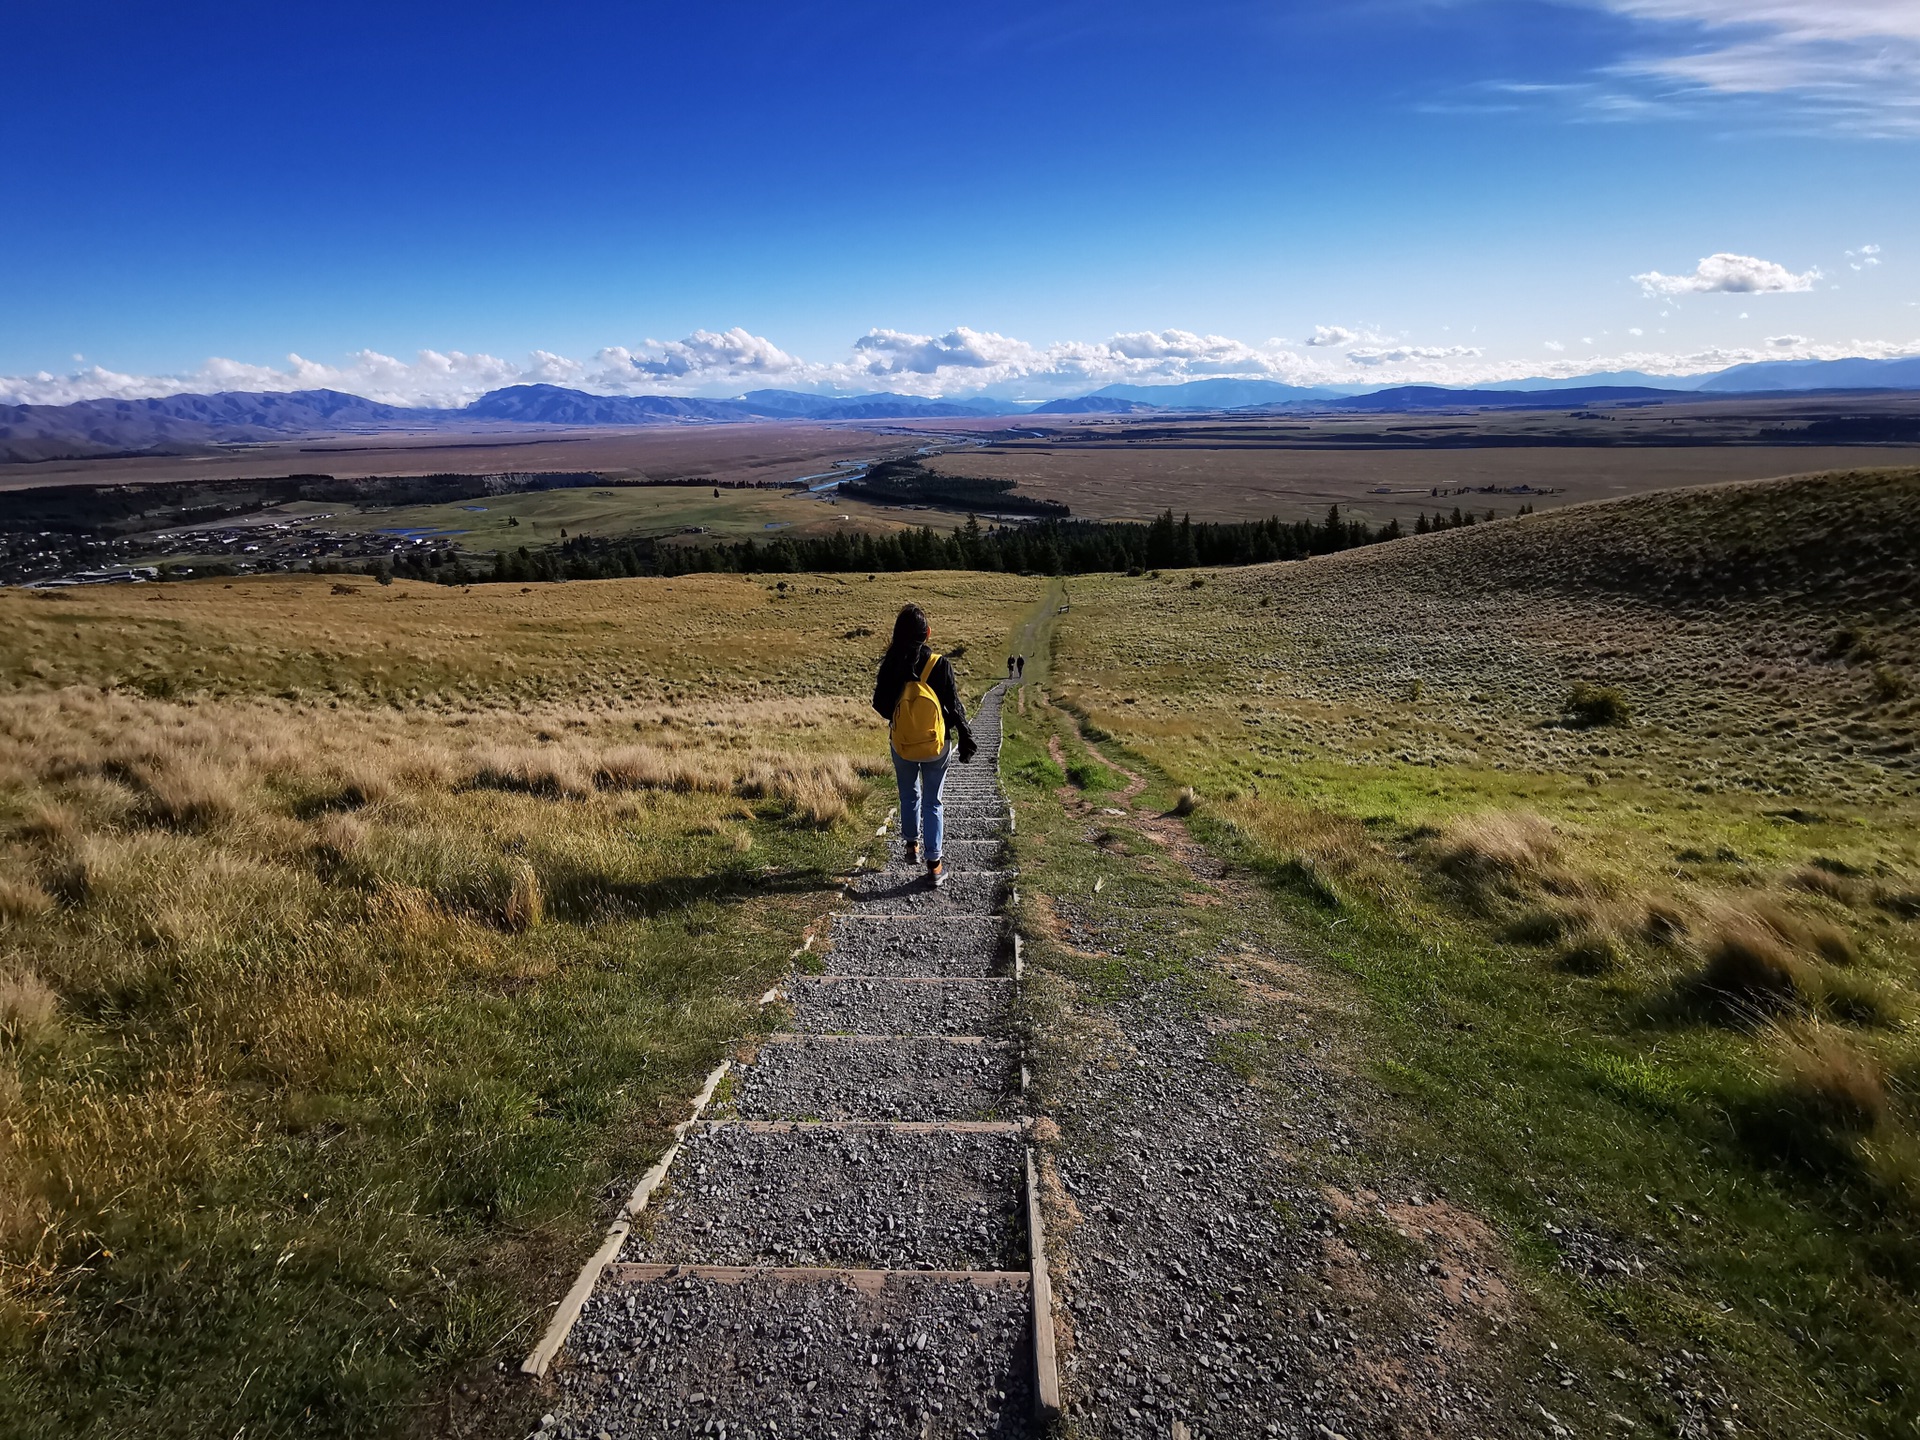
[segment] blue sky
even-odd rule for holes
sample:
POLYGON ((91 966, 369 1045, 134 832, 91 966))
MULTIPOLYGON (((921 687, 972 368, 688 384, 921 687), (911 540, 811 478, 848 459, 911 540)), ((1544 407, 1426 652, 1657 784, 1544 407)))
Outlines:
POLYGON ((1303 382, 1496 379, 1624 366, 1679 373, 1755 358, 1920 352, 1920 0, 1397 0, 1135 3, 540 4, 22 4, 7 6, 0 278, 0 399, 37 400, 324 384, 403 401, 444 402, 530 378, 608 391, 730 393, 761 386, 1040 396, 1227 373, 1303 382))

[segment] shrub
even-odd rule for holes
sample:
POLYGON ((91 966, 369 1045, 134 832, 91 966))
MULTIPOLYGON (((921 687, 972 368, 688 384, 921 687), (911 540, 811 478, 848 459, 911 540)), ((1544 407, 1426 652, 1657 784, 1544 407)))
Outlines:
POLYGON ((1116 788, 1115 784, 1116 776, 1104 766, 1093 760, 1077 760, 1069 763, 1066 769, 1066 778, 1076 787, 1083 790, 1100 790, 1116 788))
POLYGON ((1533 908, 1525 911, 1508 925, 1504 933, 1505 938, 1514 943, 1539 946, 1549 945, 1560 939, 1568 928, 1568 918, 1557 911, 1546 908, 1533 908))
POLYGON ((1495 812, 1451 822, 1443 833, 1434 855, 1438 868, 1482 902, 1491 892, 1515 893, 1548 885, 1561 886, 1565 878, 1558 866, 1560 848, 1551 824, 1539 816, 1526 812, 1495 812))
POLYGON ((231 776, 204 761, 183 757, 133 767, 133 778, 143 793, 143 808, 151 821, 180 830, 206 830, 231 817, 239 807, 238 793, 231 776))
POLYGON ((30 970, 0 974, 0 1041, 12 1045, 24 1045, 45 1034, 53 1026, 57 1002, 54 992, 30 970))
POLYGON ((1631 722, 1631 707, 1622 693, 1615 688, 1595 686, 1582 682, 1575 685, 1563 705, 1563 711, 1581 726, 1625 726, 1631 722))
POLYGON ((0 925, 16 923, 33 919, 50 911, 54 904, 54 898, 38 885, 29 881, 0 878, 0 925))
POLYGON ((1870 676, 1875 699, 1883 704, 1903 699, 1911 693, 1911 685, 1905 676, 1888 664, 1882 663, 1874 666, 1870 676))
POLYGON ((544 922, 546 909, 544 893, 538 873, 529 861, 518 859, 511 868, 510 888, 503 907, 502 918, 506 929, 524 932, 538 927, 544 922))
POLYGON ((1884 1077, 1879 1068, 1836 1031, 1819 1027, 1798 1027, 1780 1032, 1778 1068, 1780 1084, 1786 1100, 1813 1120, 1842 1132, 1863 1133, 1877 1128, 1887 1117, 1889 1105, 1884 1077))
POLYGON ((1862 1027, 1895 1027, 1903 1021, 1905 1008, 1897 996, 1871 975, 1855 972, 1831 971, 1821 976, 1820 990, 1821 1008, 1834 1019, 1862 1027))
POLYGON ((1688 917, 1677 905, 1665 900, 1648 901, 1641 929, 1642 934, 1650 943, 1665 945, 1684 937, 1689 929, 1688 917))
POLYGON ((1829 657, 1863 663, 1877 659, 1880 652, 1875 644, 1865 631, 1856 626, 1845 626, 1836 631, 1830 640, 1829 657))
POLYGON ((1717 922, 1704 945, 1705 965, 1697 978, 1704 988, 1726 1001, 1748 1011, 1775 1011, 1802 1002, 1809 988, 1807 965, 1767 926, 1742 917, 1729 917, 1717 922))
POLYGON ((1570 936, 1557 953, 1556 962, 1558 968, 1574 974, 1593 976, 1607 973, 1616 967, 1620 958, 1617 944, 1611 935, 1596 929, 1584 929, 1570 936))
POLYGON ((1056 788, 1066 782, 1066 777, 1061 768, 1048 759, 1041 757, 1034 757, 1023 762, 1014 770, 1013 775, 1016 780, 1026 785, 1042 789, 1056 788))
POLYGON ((1640 1058, 1629 1059, 1611 1054, 1604 1054, 1587 1061, 1588 1074, 1597 1089, 1624 1103, 1657 1114, 1673 1114, 1689 1096, 1684 1083, 1670 1071, 1640 1058))

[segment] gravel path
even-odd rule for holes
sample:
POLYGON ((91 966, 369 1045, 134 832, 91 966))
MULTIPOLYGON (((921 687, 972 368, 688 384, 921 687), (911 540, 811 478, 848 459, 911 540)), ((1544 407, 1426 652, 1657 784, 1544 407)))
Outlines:
POLYGON ((900 977, 937 976, 984 978, 1005 972, 1011 965, 1011 943, 1004 920, 990 916, 940 918, 862 914, 838 918, 833 925, 827 950, 818 957, 829 975, 900 977))
POLYGON ((692 1277, 632 1285, 603 1283, 575 1326, 550 1431, 564 1437, 726 1436, 741 1440, 757 1437, 1024 1437, 1034 1402, 1025 1360, 1030 1348, 1030 1300, 1024 1285, 992 1286, 894 1275, 875 1295, 844 1281, 784 1283, 769 1277, 731 1285, 692 1277))
POLYGON ((741 1078, 732 1107, 739 1119, 875 1119, 924 1121, 941 1118, 973 1120, 1003 1118, 1018 1108, 1018 1059, 1005 1042, 911 1037, 798 1037, 767 1044, 741 1078))
POLYGON ((1012 986, 1011 978, 965 979, 879 979, 856 976, 797 977, 787 988, 792 1030, 811 1033, 944 1035, 991 1035, 1006 1025, 1012 986))
POLYGON ((1024 1197, 1013 1178, 1022 1173, 1025 1140, 1018 1131, 976 1132, 904 1131, 875 1126, 767 1131, 717 1124, 695 1137, 677 1161, 674 1193, 653 1210, 651 1232, 630 1241, 623 1259, 747 1265, 765 1263, 949 1270, 1011 1270, 1026 1265, 1024 1197), (857 1191, 864 1203, 850 1207, 845 1201, 857 1191))
POLYGON ((923 866, 894 866, 864 873, 853 881, 850 890, 861 914, 877 916, 911 916, 944 917, 952 915, 990 916, 1000 909, 1010 888, 1011 872, 962 870, 950 864, 945 887, 936 890, 928 885, 923 866))
POLYGON ((1021 1054, 1006 1037, 1013 988, 1004 907, 1014 877, 1004 866, 1007 813, 997 782, 1000 691, 983 700, 974 730, 981 750, 973 765, 950 770, 946 887, 928 886, 923 867, 904 865, 897 835, 878 840, 880 868, 857 870, 823 949, 809 953, 787 987, 790 1030, 768 1037, 675 1157, 664 1182, 588 1298, 551 1378, 557 1396, 541 1432, 566 1440, 709 1435, 722 1437, 1027 1436, 1035 1427, 1033 1299, 1027 1226, 1025 1107, 1021 1054))

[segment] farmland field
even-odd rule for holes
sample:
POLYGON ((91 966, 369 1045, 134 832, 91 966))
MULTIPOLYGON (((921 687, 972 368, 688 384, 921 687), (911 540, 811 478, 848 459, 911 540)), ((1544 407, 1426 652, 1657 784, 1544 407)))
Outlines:
POLYGON ((936 517, 842 497, 787 490, 721 490, 684 486, 649 486, 608 489, 579 488, 514 494, 449 504, 372 509, 315 520, 329 530, 452 535, 463 550, 487 553, 503 548, 552 544, 564 538, 683 538, 694 543, 771 537, 775 533, 796 537, 824 536, 845 528, 876 533, 934 521, 936 517))

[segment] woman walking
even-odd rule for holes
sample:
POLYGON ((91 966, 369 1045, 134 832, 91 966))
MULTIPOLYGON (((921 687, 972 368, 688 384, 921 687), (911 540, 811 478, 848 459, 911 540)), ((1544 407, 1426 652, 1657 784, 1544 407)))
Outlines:
POLYGON ((931 627, 922 609, 910 603, 899 612, 888 648, 880 664, 873 701, 875 711, 890 722, 890 746, 899 789, 901 826, 907 864, 917 863, 924 853, 929 883, 937 889, 946 882, 942 854, 943 826, 943 787, 949 760, 956 748, 962 763, 971 762, 976 750, 949 660, 930 647, 931 627))

